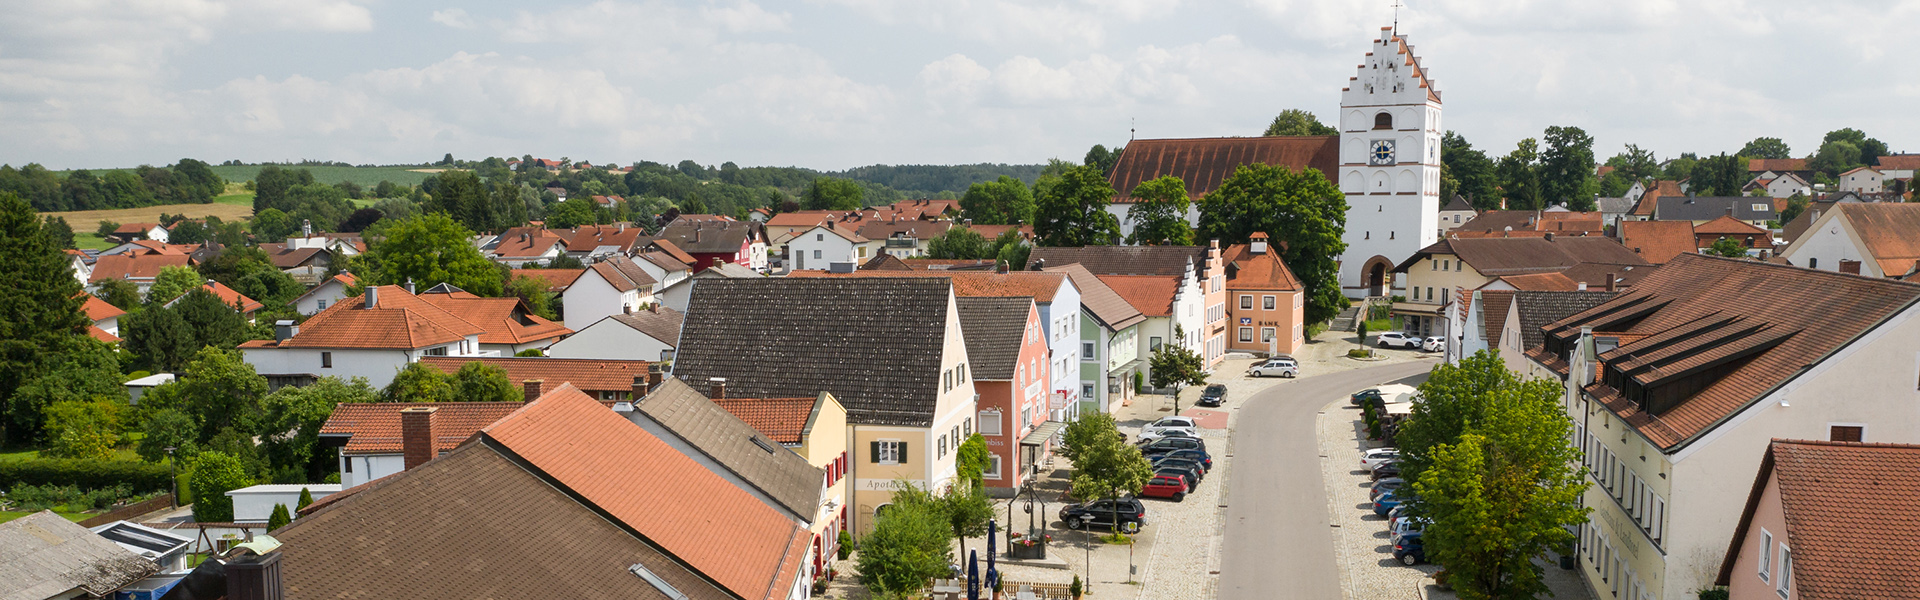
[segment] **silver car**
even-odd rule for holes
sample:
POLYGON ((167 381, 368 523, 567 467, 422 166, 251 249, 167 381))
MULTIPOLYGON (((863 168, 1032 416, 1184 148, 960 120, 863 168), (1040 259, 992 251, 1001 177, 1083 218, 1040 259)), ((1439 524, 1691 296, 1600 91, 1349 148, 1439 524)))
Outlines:
POLYGON ((1247 374, 1251 377, 1266 377, 1275 376, 1289 378, 1297 376, 1299 368, 1297 363, 1292 357, 1283 355, 1274 357, 1251 366, 1247 374))

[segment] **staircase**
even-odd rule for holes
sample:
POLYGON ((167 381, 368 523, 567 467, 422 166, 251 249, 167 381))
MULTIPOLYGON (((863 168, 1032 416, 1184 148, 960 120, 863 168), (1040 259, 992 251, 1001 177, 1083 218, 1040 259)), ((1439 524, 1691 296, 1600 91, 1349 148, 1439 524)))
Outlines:
POLYGON ((1332 322, 1330 329, 1337 331, 1355 331, 1356 323, 1362 305, 1351 305, 1340 312, 1332 322))

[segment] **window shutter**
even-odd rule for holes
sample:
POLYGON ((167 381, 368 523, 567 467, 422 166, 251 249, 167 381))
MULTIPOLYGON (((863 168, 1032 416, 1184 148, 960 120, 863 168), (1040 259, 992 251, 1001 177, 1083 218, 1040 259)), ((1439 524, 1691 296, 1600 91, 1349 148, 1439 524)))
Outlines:
POLYGON ((870 444, 870 462, 875 463, 880 463, 880 441, 872 441, 870 444))
POLYGON ((908 456, 907 451, 908 443, 905 441, 899 441, 897 446, 898 450, 898 462, 904 464, 908 462, 908 456))

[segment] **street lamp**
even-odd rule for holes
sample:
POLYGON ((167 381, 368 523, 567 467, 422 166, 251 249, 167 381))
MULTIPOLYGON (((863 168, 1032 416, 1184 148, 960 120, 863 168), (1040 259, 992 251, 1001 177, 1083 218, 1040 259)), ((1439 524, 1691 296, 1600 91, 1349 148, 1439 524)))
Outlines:
POLYGON ((176 447, 171 446, 163 448, 169 458, 170 486, 172 490, 172 498, 171 503, 176 509, 179 505, 178 498, 177 475, 175 473, 175 463, 173 456, 176 447))
POLYGON ((1084 540, 1086 551, 1086 563, 1083 569, 1086 573, 1083 592, 1090 595, 1092 583, 1090 572, 1090 553, 1092 536, 1093 536, 1091 523, 1095 516, 1090 513, 1086 513, 1079 516, 1082 523, 1082 529, 1086 536, 1084 540))

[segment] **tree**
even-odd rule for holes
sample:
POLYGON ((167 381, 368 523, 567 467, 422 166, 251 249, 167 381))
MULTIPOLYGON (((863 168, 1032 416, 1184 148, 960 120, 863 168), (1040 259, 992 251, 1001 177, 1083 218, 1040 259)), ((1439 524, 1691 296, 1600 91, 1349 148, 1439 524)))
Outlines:
POLYGON ((1859 146, 1845 140, 1837 140, 1824 143, 1808 163, 1808 168, 1828 177, 1837 177, 1839 174, 1862 165, 1863 155, 1859 146))
POLYGON ((496 402, 519 401, 525 399, 522 390, 508 379, 506 371, 501 368, 476 361, 463 364, 451 377, 454 399, 463 402, 496 402))
POLYGON ((103 238, 108 238, 114 236, 120 224, 112 221, 100 220, 97 225, 96 234, 103 238))
POLYGON ((1060 175, 1044 176, 1036 183, 1034 229, 1039 245, 1056 246, 1110 245, 1120 242, 1118 219, 1105 210, 1115 193, 1097 167, 1085 166, 1069 166, 1060 175))
POLYGON ((127 395, 121 382, 119 357, 110 345, 83 335, 74 335, 46 348, 42 360, 16 389, 4 407, 8 414, 7 426, 10 435, 16 435, 23 444, 41 436, 46 408, 64 401, 87 402, 106 399, 125 404, 127 395))
POLYGON ((971 228, 964 226, 950 227, 946 232, 928 241, 928 257, 936 259, 973 259, 990 258, 995 254, 993 244, 971 228))
MULTIPOLYGON (((1522 381, 1508 369, 1495 353, 1483 351, 1462 359, 1457 365, 1439 364, 1432 370, 1427 381, 1419 386, 1419 402, 1414 403, 1411 414, 1404 422, 1395 439, 1402 453, 1402 470, 1408 480, 1417 480, 1429 463, 1431 448, 1456 441, 1470 424, 1484 420, 1487 397, 1495 391, 1523 386, 1522 381)), ((1546 385, 1543 380, 1535 380, 1524 385, 1546 385)))
POLYGON ((234 516, 231 498, 225 492, 250 486, 253 482, 240 460, 223 452, 210 451, 201 453, 195 458, 190 468, 189 485, 194 499, 193 514, 196 522, 232 522, 234 516))
POLYGON ((194 416, 202 425, 202 440, 207 439, 224 429, 232 428, 242 431, 256 431, 260 416, 260 401, 267 393, 267 382, 238 351, 208 347, 201 350, 180 372, 179 378, 173 385, 177 392, 177 406, 165 406, 161 408, 178 408, 194 416))
MULTIPOLYGON (((1076 421, 1091 420, 1077 438, 1072 431, 1074 424, 1069 424, 1067 442, 1080 444, 1071 455, 1075 470, 1071 482, 1072 495, 1079 499, 1109 498, 1137 494, 1152 475, 1152 467, 1137 447, 1126 443, 1125 438, 1115 427, 1112 416, 1102 412, 1081 415, 1076 421)), ((1113 522, 1118 523, 1117 513, 1113 522)))
POLYGON ((1707 254, 1730 258, 1743 258, 1747 256, 1747 248, 1737 241, 1723 236, 1714 242, 1709 248, 1707 254))
POLYGON ((963 217, 981 225, 1010 225, 1028 223, 1032 221, 1035 208, 1035 200, 1032 192, 1023 181, 1002 174, 996 181, 972 183, 958 203, 963 217))
POLYGON ((358 233, 385 217, 384 213, 378 209, 369 207, 356 210, 337 226, 337 231, 348 233, 358 233))
POLYGON ((1776 159, 1785 159, 1792 158, 1791 151, 1787 144, 1779 138, 1769 137, 1759 137, 1747 143, 1736 155, 1747 158, 1776 159))
MULTIPOLYGON (((1176 388, 1189 385, 1205 385, 1207 377, 1204 359, 1181 342, 1162 344, 1159 350, 1155 351, 1150 359, 1151 384, 1157 389, 1172 387, 1176 388)), ((1174 340, 1184 340, 1186 336, 1182 327, 1176 325, 1174 340)), ((1177 395, 1174 408, 1178 412, 1177 395)))
POLYGON ((554 205, 547 214, 546 223, 548 227, 559 229, 568 229, 597 223, 592 201, 584 196, 576 196, 567 200, 554 205))
POLYGON ((81 311, 81 284, 73 277, 70 259, 47 234, 30 204, 11 192, 0 192, 0 279, 8 283, 0 291, 0 357, 0 403, 4 403, 9 417, 0 427, 6 427, 5 438, 20 443, 36 437, 42 420, 37 407, 29 407, 26 413, 14 414, 14 397, 19 387, 42 373, 78 338, 84 338, 90 322, 81 311))
POLYGON ((1191 204, 1184 182, 1179 178, 1171 175, 1140 183, 1129 195, 1135 200, 1128 210, 1127 221, 1133 225, 1133 232, 1127 236, 1127 243, 1137 245, 1155 245, 1188 246, 1193 245, 1193 229, 1186 220, 1191 204))
POLYGON ((176 457, 190 457, 197 453, 196 444, 199 437, 200 426, 189 414, 177 409, 160 409, 149 416, 144 431, 144 435, 136 449, 136 453, 149 462, 160 462, 168 458, 167 448, 172 447, 176 457))
POLYGON ((1286 109, 1276 116, 1265 131, 1262 136, 1322 136, 1337 135, 1338 131, 1333 127, 1322 124, 1313 113, 1299 109, 1286 109))
POLYGON ((547 280, 523 275, 514 275, 508 280, 504 291, 505 295, 517 297, 526 303, 533 313, 543 318, 551 320, 556 319, 557 316, 553 309, 554 295, 547 280))
POLYGON ((1095 144, 1084 157, 1083 164, 1099 168, 1102 174, 1110 176, 1119 159, 1124 148, 1119 146, 1111 150, 1101 145, 1095 144))
POLYGON ((1032 247, 1027 244, 1020 231, 1011 228, 996 238, 993 243, 995 249, 991 256, 999 263, 1007 265, 1010 270, 1024 270, 1029 259, 1032 247))
POLYGON ((441 283, 448 283, 480 296, 500 296, 503 283, 500 270, 471 243, 472 232, 442 213, 429 213, 394 223, 383 232, 385 237, 374 242, 364 256, 372 267, 369 278, 372 285, 394 285, 413 280, 421 290, 441 283))
POLYGON ((863 205, 864 189, 853 180, 830 177, 820 177, 813 180, 803 196, 804 207, 808 210, 836 210, 847 211, 860 209, 863 205))
POLYGON ((1848 128, 1828 132, 1823 138, 1822 150, 1826 150, 1826 145, 1834 143, 1845 143, 1859 150, 1858 163, 1846 165, 1833 173, 1835 175, 1840 172, 1859 166, 1872 165, 1878 165, 1878 158, 1887 154, 1888 150, 1885 143, 1873 138, 1869 138, 1860 130, 1848 128))
POLYGON ((875 516, 873 529, 861 539, 857 565, 863 583, 870 589, 898 599, 923 587, 933 578, 947 575, 952 553, 950 525, 929 493, 905 481, 897 481, 894 502, 875 516))
POLYGON ((272 467, 275 481, 279 483, 302 483, 318 480, 337 467, 337 450, 320 443, 319 432, 337 405, 345 403, 365 403, 378 401, 379 395, 362 377, 344 381, 336 377, 324 377, 309 386, 284 386, 260 400, 260 421, 256 430, 262 441, 261 450, 272 467))
POLYGON ((1788 223, 1793 221, 1807 209, 1809 205, 1809 200, 1805 195, 1799 192, 1795 192, 1794 194, 1787 198, 1786 207, 1780 212, 1780 219, 1782 223, 1788 223))
POLYGON ((285 504, 275 504, 274 508, 267 523, 266 529, 270 533, 284 527, 292 521, 291 517, 285 504))
POLYGON ((387 402, 447 402, 455 400, 455 392, 449 377, 434 368, 416 362, 409 364, 398 372, 382 393, 387 402))
MULTIPOLYGON (((1579 454, 1570 441, 1572 425, 1560 403, 1560 389, 1545 379, 1521 383, 1510 381, 1469 399, 1476 405, 1477 418, 1466 421, 1458 438, 1422 449, 1426 466, 1412 482, 1418 510, 1431 520, 1425 531, 1430 558, 1450 572, 1450 581, 1463 598, 1508 599, 1532 598, 1548 590, 1542 580, 1543 569, 1532 562, 1552 550, 1565 554, 1575 537, 1566 527, 1586 522, 1586 510, 1579 501, 1588 484, 1577 464, 1579 454)), ((1491 351, 1477 352, 1478 369, 1499 368, 1499 358, 1491 351)), ((1419 403, 1408 423, 1421 418, 1419 403)))
POLYGON ((1651 151, 1642 149, 1634 144, 1627 144, 1623 152, 1608 159, 1605 164, 1614 167, 1613 174, 1618 174, 1627 180, 1629 188, 1632 182, 1641 182, 1659 175, 1659 169, 1658 162, 1651 151))
POLYGON ((71 249, 76 248, 74 231, 64 217, 49 216, 44 218, 43 228, 56 246, 63 249, 71 249))
POLYGON ((301 510, 312 504, 315 501, 309 488, 303 487, 299 496, 295 511, 301 510))
POLYGON ((1450 130, 1444 133, 1441 143, 1441 158, 1444 172, 1441 194, 1442 201, 1449 201, 1455 195, 1464 196, 1475 209, 1484 210, 1498 208, 1499 194, 1494 162, 1486 156, 1485 152, 1474 148, 1465 138, 1450 130))
POLYGON ((1699 160, 1693 170, 1690 185, 1690 191, 1699 196, 1718 196, 1725 197, 1741 195, 1741 189, 1749 178, 1747 173, 1744 159, 1724 153, 1699 160))
POLYGON ((1348 305, 1338 282, 1339 266, 1337 259, 1347 248, 1342 238, 1346 221, 1347 204, 1345 195, 1317 169, 1308 168, 1296 173, 1283 166, 1253 164, 1240 166, 1220 187, 1200 200, 1199 239, 1218 239, 1223 244, 1246 243, 1256 231, 1270 234, 1270 250, 1277 250, 1286 265, 1304 286, 1306 323, 1329 321, 1348 305))
POLYGON ((956 461, 957 472, 960 479, 971 482, 976 487, 981 485, 984 471, 990 464, 990 456, 984 437, 976 432, 958 447, 956 461))
POLYGON ((179 266, 167 266, 161 268, 147 293, 147 302, 151 305, 165 304, 177 299, 189 290, 197 288, 205 284, 205 279, 200 273, 189 267, 179 266))
POLYGON ((1540 156, 1539 173, 1542 194, 1548 202, 1564 202, 1570 210, 1581 211, 1598 210, 1592 198, 1598 186, 1594 178, 1595 165, 1592 137, 1579 128, 1570 126, 1550 126, 1545 130, 1544 141, 1546 147, 1540 156))
POLYGON ((78 401, 70 400, 52 404, 47 409, 45 432, 50 445, 41 452, 43 456, 65 458, 94 459, 108 459, 119 440, 120 422, 120 404, 105 400, 78 401))

